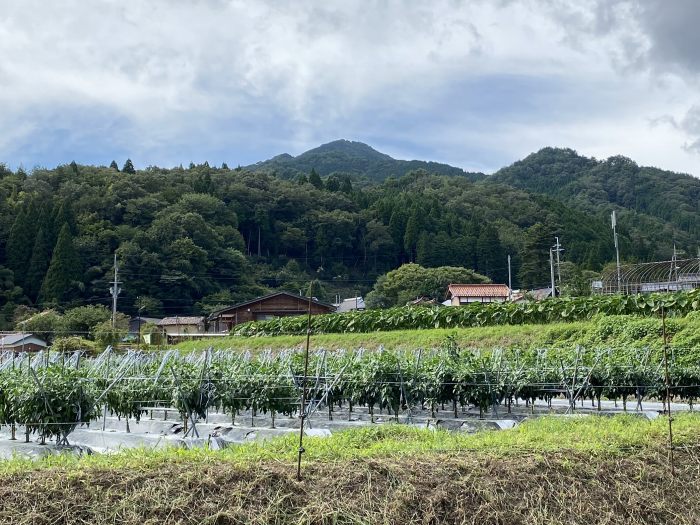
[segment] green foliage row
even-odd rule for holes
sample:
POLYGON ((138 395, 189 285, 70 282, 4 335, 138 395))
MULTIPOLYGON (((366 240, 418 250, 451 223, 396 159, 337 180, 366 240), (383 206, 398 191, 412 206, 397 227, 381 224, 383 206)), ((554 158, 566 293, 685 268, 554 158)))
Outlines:
MULTIPOLYGON (((421 407, 435 413, 439 407, 450 406, 457 416, 458 407, 475 406, 482 414, 494 406, 511 407, 518 399, 532 403, 536 400, 550 401, 557 397, 597 400, 604 398, 622 401, 624 408, 632 398, 640 405, 645 398, 666 398, 663 355, 658 348, 613 347, 473 350, 461 348, 449 337, 440 348, 430 351, 316 351, 310 356, 309 400, 326 406, 331 413, 335 406, 367 407, 373 418, 377 408, 398 416, 400 410, 421 407)), ((243 411, 277 414, 293 415, 298 412, 304 366, 302 352, 269 353, 253 358, 246 354, 208 351, 199 356, 133 354, 84 359, 70 366, 53 363, 43 366, 20 364, 0 371, 0 425, 24 425, 32 434, 64 440, 77 425, 95 420, 103 403, 116 416, 138 420, 152 406, 173 406, 179 410, 183 419, 205 418, 209 409, 223 410, 234 418, 243 411)), ((700 347, 674 347, 669 357, 671 398, 693 403, 700 395, 700 347)))
MULTIPOLYGON (((590 319, 600 314, 611 315, 658 315, 663 306, 670 315, 684 315, 700 309, 700 289, 689 292, 627 296, 616 295, 569 298, 555 298, 537 302, 517 303, 508 302, 498 303, 476 303, 459 307, 400 307, 383 310, 372 310, 312 316, 311 327, 313 333, 373 332, 378 331, 486 326, 512 324, 532 324, 584 320, 590 319)), ((251 336, 297 335, 307 333, 307 318, 301 317, 284 317, 267 321, 252 322, 241 325, 235 329, 235 335, 251 336)))

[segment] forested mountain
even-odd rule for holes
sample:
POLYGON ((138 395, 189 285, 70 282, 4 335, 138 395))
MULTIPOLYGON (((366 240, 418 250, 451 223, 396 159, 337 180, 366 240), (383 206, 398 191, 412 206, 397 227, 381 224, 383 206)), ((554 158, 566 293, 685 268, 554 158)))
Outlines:
MULTIPOLYGON (((86 304, 108 304, 114 252, 119 261, 122 292, 119 299, 120 311, 152 315, 211 311, 221 305, 253 297, 271 289, 304 290, 311 278, 321 280, 323 299, 368 292, 377 277, 409 261, 428 267, 467 266, 499 283, 507 281, 507 254, 512 254, 514 285, 525 287, 545 285, 549 282, 549 248, 558 234, 570 272, 598 270, 615 259, 608 210, 618 209, 622 259, 629 260, 670 258, 673 244, 693 254, 698 244, 698 179, 635 165, 627 159, 613 158, 603 162, 584 158, 569 150, 545 149, 489 177, 437 175, 421 169, 374 184, 334 175, 322 177, 338 151, 332 147, 327 160, 309 168, 309 174, 290 178, 251 169, 191 165, 187 168, 136 170, 128 160, 120 171, 115 162, 109 167, 84 166, 74 163, 28 173, 0 168, 0 326, 10 326, 18 304, 23 310, 86 304)), ((337 161, 332 171, 350 173, 358 167, 337 161)), ((369 147, 346 142, 352 151, 369 147)), ((385 157, 374 151, 379 163, 385 157)))
POLYGON ((618 216, 633 241, 634 251, 627 257, 642 260, 668 258, 669 243, 676 242, 691 257, 697 254, 697 243, 700 236, 700 179, 691 176, 649 167, 641 167, 628 158, 617 156, 602 161, 581 156, 571 149, 545 148, 489 176, 489 181, 505 184, 535 193, 547 195, 598 217, 609 216, 613 209, 618 210, 618 216))
POLYGON ((295 178, 301 176, 308 176, 313 170, 321 176, 335 175, 340 177, 347 175, 374 182, 380 182, 390 177, 400 177, 411 171, 422 169, 434 174, 466 177, 472 180, 477 180, 486 176, 480 173, 470 173, 458 168, 445 164, 415 160, 408 161, 394 159, 388 155, 379 152, 364 143, 345 140, 338 140, 320 146, 294 157, 288 154, 282 154, 265 161, 249 166, 246 169, 274 174, 284 178, 295 178))

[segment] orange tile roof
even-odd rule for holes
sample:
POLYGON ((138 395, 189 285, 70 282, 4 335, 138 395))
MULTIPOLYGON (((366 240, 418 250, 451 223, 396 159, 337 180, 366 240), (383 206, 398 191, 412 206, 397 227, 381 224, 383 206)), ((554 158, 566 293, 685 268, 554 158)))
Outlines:
POLYGON ((448 296, 465 297, 508 297, 509 293, 509 289, 507 285, 503 284, 450 284, 448 287, 448 296))

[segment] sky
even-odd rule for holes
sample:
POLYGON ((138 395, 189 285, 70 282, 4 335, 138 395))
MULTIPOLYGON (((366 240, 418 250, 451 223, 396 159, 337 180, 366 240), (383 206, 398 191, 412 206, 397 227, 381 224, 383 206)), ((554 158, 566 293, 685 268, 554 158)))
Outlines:
POLYGON ((397 158, 433 160, 488 174, 546 146, 568 147, 595 158, 624 155, 640 164, 700 175, 700 0, 482 0, 381 1, 361 0, 289 1, 186 0, 0 0, 0 161, 14 167, 54 166, 62 163, 106 164, 131 158, 137 168, 195 163, 246 165, 285 152, 294 155, 339 138, 362 141, 397 158))

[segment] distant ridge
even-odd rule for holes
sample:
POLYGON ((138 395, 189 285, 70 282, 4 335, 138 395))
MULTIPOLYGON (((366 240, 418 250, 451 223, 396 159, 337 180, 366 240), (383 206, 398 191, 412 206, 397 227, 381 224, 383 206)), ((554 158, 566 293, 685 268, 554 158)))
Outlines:
POLYGON ((417 160, 399 160, 378 151, 364 143, 340 139, 320 146, 307 151, 295 157, 286 153, 278 155, 268 160, 247 166, 248 170, 272 173, 284 178, 293 178, 302 174, 308 175, 313 168, 320 176, 327 176, 333 173, 340 173, 364 177, 370 181, 381 182, 390 177, 400 177, 411 171, 421 169, 434 174, 464 177, 475 181, 485 178, 484 174, 467 172, 459 168, 441 163, 417 160))

